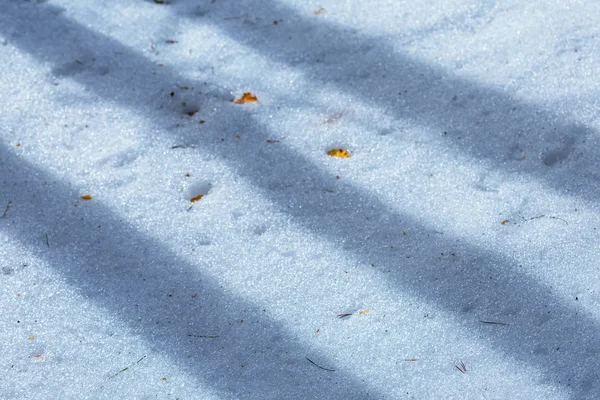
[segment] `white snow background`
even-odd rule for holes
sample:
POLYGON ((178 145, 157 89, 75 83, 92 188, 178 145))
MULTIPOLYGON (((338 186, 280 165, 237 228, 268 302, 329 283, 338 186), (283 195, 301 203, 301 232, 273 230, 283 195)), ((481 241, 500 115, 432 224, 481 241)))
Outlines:
POLYGON ((597 1, 393 0, 171 0, 160 5, 154 1, 0 0, 0 399, 600 399, 600 185, 600 23, 600 6, 597 1), (245 91, 257 95, 258 103, 235 104, 245 91), (348 149, 351 158, 328 157, 332 148, 348 149))

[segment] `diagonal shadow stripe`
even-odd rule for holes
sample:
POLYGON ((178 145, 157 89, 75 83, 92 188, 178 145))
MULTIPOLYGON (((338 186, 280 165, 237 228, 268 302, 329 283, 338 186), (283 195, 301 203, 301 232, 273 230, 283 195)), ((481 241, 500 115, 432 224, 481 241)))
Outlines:
MULTIPOLYGON (((339 182, 309 161, 282 145, 275 151, 266 150, 262 147, 269 134, 263 126, 248 126, 249 116, 243 112, 225 108, 214 120, 227 120, 226 127, 238 126, 256 140, 243 148, 232 146, 214 146, 209 144, 218 140, 218 133, 208 132, 198 143, 227 159, 236 172, 269 194, 273 202, 317 235, 334 242, 346 241, 344 248, 366 264, 375 263, 394 285, 417 298, 436 304, 440 309, 451 313, 466 326, 473 326, 472 332, 512 358, 534 366, 543 372, 547 382, 567 387, 575 398, 594 398, 599 391, 597 379, 593 372, 598 365, 596 344, 600 338, 596 321, 584 315, 547 291, 544 286, 519 270, 518 266, 500 255, 438 235, 409 216, 395 213, 373 195, 349 184, 339 182), (419 249, 409 260, 396 254, 381 254, 377 249, 399 235, 399 226, 411 226, 420 242, 419 249), (475 315, 512 317, 514 322, 509 329, 493 331, 477 324, 475 315), (438 261, 439 249, 456 249, 464 256, 460 262, 450 263, 438 261), (351 230, 333 220, 341 213, 348 216, 360 230, 351 230), (333 195, 323 193, 321 187, 334 185, 337 192, 333 195), (249 160, 250 156, 264 159, 263 165, 249 160), (540 348, 550 352, 545 356, 534 356, 540 348), (556 346, 564 350, 560 354, 551 352, 556 346)), ((119 43, 90 31, 86 28, 57 14, 56 8, 49 6, 40 7, 38 12, 9 5, 4 8, 8 16, 0 29, 26 31, 27 35, 14 40, 22 49, 45 59, 56 66, 78 57, 64 41, 76 39, 106 58, 114 51, 121 53, 117 66, 123 66, 101 80, 95 75, 83 73, 73 75, 74 79, 104 97, 118 101, 125 106, 145 110, 139 103, 153 96, 159 87, 176 81, 178 75, 168 68, 159 69, 142 57, 135 55, 119 43), (123 87, 123 82, 140 83, 135 96, 114 96, 115 88, 123 87), (137 71, 136 78, 120 71, 137 71), (150 85, 151 89, 140 90, 150 85)), ((163 117, 147 116, 160 122, 163 117)), ((87 281, 80 284, 89 285, 95 282, 87 281)), ((118 315, 120 309, 113 307, 118 315)), ((118 297, 117 302, 126 300, 118 297)))
MULTIPOLYGON (((108 208, 96 202, 89 208, 86 203, 76 207, 79 192, 14 154, 0 142, 0 193, 12 200, 11 215, 1 221, 0 230, 16 238, 66 278, 67 283, 81 290, 81 294, 120 319, 147 342, 151 350, 169 357, 204 386, 214 388, 225 398, 272 399, 338 398, 361 399, 382 397, 350 375, 339 369, 327 375, 305 360, 316 351, 303 345, 290 333, 265 313, 269 306, 257 307, 223 289, 218 282, 202 271, 202 263, 190 264, 161 243, 144 235, 123 221, 108 208), (44 242, 44 233, 50 233, 52 246, 47 248, 44 242)), ((332 361, 319 354, 323 363, 334 366, 332 361)), ((107 380, 114 371, 106 371, 107 380)))
POLYGON ((489 163, 492 167, 505 173, 529 175, 538 181, 543 182, 556 192, 575 195, 595 203, 600 195, 599 153, 589 144, 596 141, 596 131, 536 104, 514 98, 502 91, 479 84, 400 53, 385 38, 371 37, 356 30, 335 25, 313 15, 304 16, 294 9, 274 0, 219 1, 207 6, 197 6, 195 2, 182 0, 175 5, 178 15, 195 20, 202 24, 211 24, 231 38, 272 60, 302 71, 312 81, 334 86, 343 91, 375 104, 396 118, 432 128, 434 137, 443 136, 448 142, 448 146, 460 154, 489 163), (244 15, 249 23, 242 23, 243 19, 230 19, 232 15, 244 15), (284 21, 274 26, 272 21, 280 18, 284 21))

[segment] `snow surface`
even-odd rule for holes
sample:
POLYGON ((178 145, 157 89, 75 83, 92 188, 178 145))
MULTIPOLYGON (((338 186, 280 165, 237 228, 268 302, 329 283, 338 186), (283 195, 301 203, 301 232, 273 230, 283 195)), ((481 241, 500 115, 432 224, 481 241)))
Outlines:
POLYGON ((160 5, 154 1, 0 0, 0 331, 0 399, 600 399, 599 148, 600 8, 596 1, 394 0, 172 0, 160 5), (258 103, 234 104, 246 91, 257 95, 258 103), (347 148, 351 158, 328 157, 328 149, 347 148))

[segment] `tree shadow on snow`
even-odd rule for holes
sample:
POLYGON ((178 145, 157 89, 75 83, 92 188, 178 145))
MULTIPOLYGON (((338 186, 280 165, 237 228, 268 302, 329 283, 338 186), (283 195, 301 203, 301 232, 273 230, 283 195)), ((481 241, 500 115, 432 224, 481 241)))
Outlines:
MULTIPOLYGON (((369 192, 337 179, 280 142, 276 150, 263 144, 269 137, 268 129, 258 123, 248 124, 252 117, 246 111, 228 107, 227 91, 214 84, 207 86, 205 101, 223 105, 213 117, 217 128, 206 131, 202 138, 187 138, 227 159, 234 171, 267 193, 277 206, 320 237, 340 244, 367 266, 373 263, 401 290, 451 313, 465 326, 472 325, 473 333, 510 357, 540 369, 549 383, 564 385, 575 398, 591 397, 600 390, 594 370, 599 366, 596 345, 600 339, 597 323, 549 292, 546 287, 525 274, 507 258, 439 234, 408 215, 397 214, 369 192), (399 227, 410 227, 420 251, 410 254, 381 252, 382 245, 399 236, 399 227), (220 143, 219 120, 226 127, 237 126, 251 138, 244 147, 220 143), (477 317, 512 319, 513 325, 501 330, 480 324, 477 317), (440 260, 439 253, 456 250, 460 261, 440 260), (358 230, 332 220, 342 212, 358 230), (323 192, 322 187, 334 187, 335 193, 323 192), (551 350, 561 347, 560 353, 551 350)), ((279 389, 291 391, 300 380, 272 366, 288 348, 276 344, 288 335, 261 314, 260 310, 223 293, 218 284, 187 267, 183 273, 190 285, 178 291, 200 292, 215 311, 193 314, 188 303, 179 304, 163 303, 164 310, 154 310, 155 292, 169 289, 183 280, 161 275, 165 267, 184 263, 159 244, 141 236, 104 208, 91 212, 88 225, 82 226, 78 216, 73 216, 71 201, 78 194, 59 184, 49 186, 48 195, 56 199, 53 208, 65 210, 57 215, 38 214, 37 202, 12 217, 20 220, 10 228, 23 242, 40 241, 30 235, 66 221, 65 225, 86 237, 93 229, 96 218, 110 228, 68 248, 79 256, 78 262, 95 266, 93 274, 81 272, 58 252, 47 256, 69 280, 114 313, 131 322, 140 316, 149 320, 172 321, 155 332, 149 324, 142 327, 149 342, 158 347, 169 341, 166 352, 186 362, 187 367, 205 377, 204 383, 237 394, 255 378, 213 368, 217 364, 227 371, 240 354, 222 353, 218 345, 209 343, 201 355, 187 339, 172 341, 173 336, 217 322, 223 330, 238 329, 229 325, 240 316, 231 310, 244 309, 255 318, 255 329, 240 337, 239 348, 249 347, 266 358, 255 367, 268 370, 269 376, 250 389, 260 397, 270 398, 279 389), (117 251, 124 261, 120 269, 103 263, 102 253, 117 251), (139 286, 143 276, 147 278, 143 286, 127 294, 123 288, 139 286), (266 350, 266 342, 274 342, 277 350, 266 350), (130 296, 139 297, 139 308, 131 303, 130 296), (124 245, 112 238, 130 238, 124 245), (268 330, 268 339, 257 339, 268 330), (106 269, 115 271, 114 276, 105 274, 106 269), (138 266, 146 260, 149 266, 138 266)), ((10 42, 63 70, 84 52, 105 66, 101 75, 96 70, 68 71, 69 76, 98 95, 140 111, 160 123, 176 110, 163 109, 161 115, 148 106, 155 95, 181 79, 175 70, 157 65, 109 38, 96 33, 62 16, 56 6, 16 6, 4 1, 4 16, 0 28, 5 34, 15 33, 10 42), (73 50, 68 41, 81 43, 81 51, 73 50)), ((396 112, 399 117, 408 118, 411 110, 428 125, 443 127, 445 118, 449 117, 469 135, 491 133, 484 130, 466 131, 477 123, 464 111, 447 111, 447 104, 457 91, 473 101, 491 105, 503 117, 515 109, 525 128, 552 121, 552 127, 564 132, 590 132, 488 89, 454 78, 451 84, 430 67, 413 60, 387 55, 394 83, 402 80, 402 76, 426 75, 418 84, 406 84, 415 99, 396 112), (424 116, 421 107, 429 111, 424 116)), ((358 37, 331 27, 320 27, 297 16, 289 34, 318 31, 342 48, 384 53, 375 42, 358 37)), ((3 170, 11 169, 15 198, 26 204, 38 184, 21 183, 35 173, 50 178, 3 150, 3 170)), ((312 55, 313 49, 283 49, 285 35, 274 33, 259 44, 230 31, 231 36, 285 63, 295 54, 312 55)), ((489 137, 489 148, 469 149, 503 169, 504 159, 493 152, 502 139, 500 135, 489 137)), ((269 5, 279 12, 294 13, 268 2, 244 2, 241 12, 272 14, 269 5)), ((331 398, 348 397, 322 381, 309 392, 331 398)), ((559 184, 532 167, 527 172, 551 185, 559 184)), ((333 80, 335 67, 324 66, 318 73, 333 80)), ((343 377, 354 390, 366 390, 355 378, 343 377)), ((367 83, 355 82, 352 92, 372 90, 367 83)), ((395 90, 381 89, 376 98, 391 96, 395 90)), ((369 84, 384 88, 380 78, 372 78, 369 84)), ((296 354, 306 351, 297 343, 296 354)), ((377 68, 365 59, 366 68, 377 68)), ((206 87, 201 82, 190 82, 199 87, 206 87)), ((309 379, 308 371, 301 379, 309 379)))
MULTIPOLYGON (((311 9, 306 9, 306 15, 275 0, 220 1, 199 6, 195 1, 176 1, 178 15, 194 20, 201 24, 210 24, 226 35, 271 60, 300 70, 312 81, 333 87, 375 105, 397 119, 428 127, 438 137, 443 136, 453 150, 470 158, 487 162, 495 169, 509 174, 530 176, 557 192, 580 197, 596 204, 600 195, 598 153, 590 143, 597 143, 596 131, 540 106, 513 98, 505 92, 479 84, 399 53, 385 38, 371 37, 362 34, 357 30, 329 23, 321 17, 316 17, 311 9)), ((485 1, 478 5, 482 17, 487 13, 485 1)), ((454 21, 445 21, 453 29, 459 28, 454 21)), ((468 20, 469 16, 457 15, 459 21, 468 20)), ((431 33, 427 30, 416 35, 431 33)), ((378 135, 372 131, 364 134, 378 135)))
MULTIPOLYGON (((124 321, 135 332, 145 339, 151 349, 170 358, 203 385, 214 388, 226 397, 262 399, 349 398, 379 398, 379 394, 351 374, 335 367, 335 362, 303 344, 292 334, 266 314, 269 305, 258 307, 230 293, 201 269, 201 265, 191 264, 159 242, 141 233, 98 202, 92 207, 78 200, 81 193, 18 156, 0 143, 1 197, 12 200, 10 212, 0 228, 17 239, 50 264, 86 297, 124 321), (324 365, 336 368, 335 372, 324 371, 307 361, 307 356, 324 365), (52 245, 47 247, 44 236, 50 234, 52 245), (78 238, 76 243, 64 238, 78 238)), ((133 95, 120 90, 124 83, 138 91, 153 79, 151 70, 155 67, 143 58, 130 54, 130 50, 116 42, 91 32, 86 28, 60 16, 61 10, 53 6, 19 5, 3 2, 4 21, 0 17, 0 31, 11 34, 11 42, 53 64, 54 73, 80 77, 80 82, 104 96, 118 100, 133 108, 152 93, 133 95), (123 56, 123 64, 133 68, 138 80, 131 81, 123 74, 109 81, 98 79, 116 66, 102 57, 105 51, 113 57, 123 56), (72 53, 64 35, 81 42, 82 52, 72 53), (81 59, 98 61, 90 76, 81 65, 81 59)), ((158 75, 162 81, 174 82, 175 74, 158 75)), ((109 378, 114 371, 106 371, 109 378)))
MULTIPOLYGON (((337 368, 333 361, 300 343, 292 334, 267 315, 268 305, 259 308, 229 292, 202 270, 202 262, 191 264, 159 242, 142 234, 98 202, 92 204, 79 201, 80 192, 26 161, 0 143, 0 162, 2 197, 9 196, 13 205, 0 227, 6 233, 16 238, 39 257, 44 259, 84 296, 126 323, 130 329, 145 340, 152 351, 170 358, 204 386, 214 388, 224 397, 261 399, 350 398, 377 398, 381 396, 351 375, 337 368), (320 370, 305 358, 310 357, 321 364, 335 367, 334 372, 320 370), (47 246, 45 234, 51 237, 47 246)), ((116 371, 105 371, 107 381, 116 371)))

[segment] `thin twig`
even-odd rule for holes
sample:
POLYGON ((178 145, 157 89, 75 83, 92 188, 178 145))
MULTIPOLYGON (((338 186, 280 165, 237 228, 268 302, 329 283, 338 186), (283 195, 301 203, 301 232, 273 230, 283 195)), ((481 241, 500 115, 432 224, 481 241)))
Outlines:
POLYGON ((12 201, 8 201, 7 205, 3 214, 1 218, 7 217, 6 216, 8 211, 11 205, 12 205, 12 201))
POLYGON ((306 358, 307 360, 314 365, 323 370, 332 372, 336 371, 333 369, 329 369, 321 366, 317 364, 313 361, 307 357, 306 358))
POLYGON ((186 336, 190 337, 203 338, 217 338, 220 336, 216 335, 197 335, 189 334, 186 336))
POLYGON ((461 367, 460 367, 456 365, 455 366, 461 373, 466 374, 467 372, 467 370, 465 365, 462 361, 461 363, 461 367))
POLYGON ((179 144, 171 146, 171 149, 182 149, 195 148, 197 147, 193 144, 179 144))
POLYGON ((492 325, 509 326, 510 324, 499 322, 492 321, 488 321, 480 320, 479 322, 486 324, 492 325))
POLYGON ((47 232, 45 235, 46 244, 49 249, 50 247, 49 242, 49 238, 47 232))
POLYGON ((138 361, 133 364, 129 365, 129 366, 122 369, 112 376, 110 377, 113 378, 119 374, 127 370, 131 367, 135 366, 136 365, 146 358, 146 356, 141 357, 138 361))
POLYGON ((337 317, 341 319, 347 317, 351 316, 353 314, 351 313, 345 313, 341 314, 338 314, 337 317))
POLYGON ((542 218, 548 218, 562 221, 563 222, 567 225, 569 225, 567 221, 559 217, 553 216, 548 216, 543 214, 541 215, 529 218, 524 219, 525 221, 529 221, 542 218))

